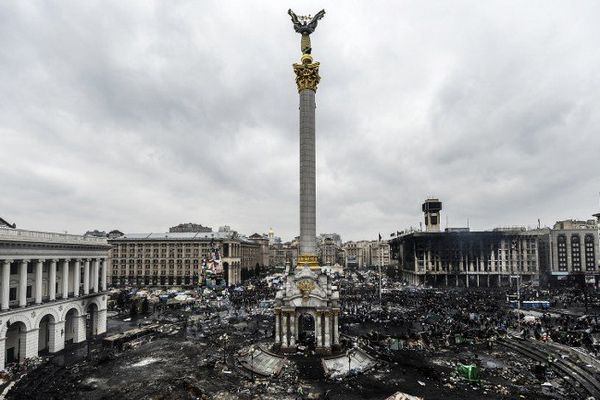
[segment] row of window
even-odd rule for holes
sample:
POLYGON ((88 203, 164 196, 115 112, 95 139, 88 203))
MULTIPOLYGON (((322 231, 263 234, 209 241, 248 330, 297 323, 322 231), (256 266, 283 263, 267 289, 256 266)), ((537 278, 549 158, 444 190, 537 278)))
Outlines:
MULTIPOLYGON (((595 270, 596 262, 594 236, 591 234, 586 234, 584 238, 585 270, 587 271, 591 271, 595 270)), ((577 234, 573 234, 570 239, 571 249, 571 267, 572 271, 582 271, 582 264, 580 236, 577 234)), ((564 272, 568 271, 567 243, 567 239, 566 235, 562 234, 557 236, 557 256, 558 270, 564 272)))

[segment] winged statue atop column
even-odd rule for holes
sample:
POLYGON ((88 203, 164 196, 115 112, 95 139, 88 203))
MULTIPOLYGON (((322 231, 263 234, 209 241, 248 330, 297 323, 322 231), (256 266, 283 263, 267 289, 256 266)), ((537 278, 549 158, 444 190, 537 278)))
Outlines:
POLYGON ((298 16, 289 8, 288 13, 290 16, 293 23, 294 30, 302 35, 301 42, 301 48, 302 54, 311 54, 312 48, 311 49, 310 37, 309 35, 313 33, 317 26, 318 22, 325 14, 325 10, 319 11, 314 17, 310 16, 298 16))

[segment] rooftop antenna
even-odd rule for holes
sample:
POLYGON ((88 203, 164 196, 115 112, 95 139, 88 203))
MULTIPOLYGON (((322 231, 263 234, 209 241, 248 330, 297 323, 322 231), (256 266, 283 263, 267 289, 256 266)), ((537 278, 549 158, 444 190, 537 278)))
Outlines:
POLYGON ((467 228, 470 228, 469 222, 469 218, 467 218, 467 228))

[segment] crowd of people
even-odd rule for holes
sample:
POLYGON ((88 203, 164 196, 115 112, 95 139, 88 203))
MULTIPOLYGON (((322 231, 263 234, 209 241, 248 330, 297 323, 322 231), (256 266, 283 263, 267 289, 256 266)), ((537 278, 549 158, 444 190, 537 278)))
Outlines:
POLYGON ((596 339, 600 331, 597 319, 599 293, 590 289, 586 292, 574 288, 564 289, 541 290, 537 288, 523 288, 519 293, 522 300, 548 300, 552 309, 533 312, 513 309, 508 299, 516 297, 516 288, 442 289, 404 287, 386 288, 385 283, 380 298, 377 277, 360 276, 340 280, 339 285, 343 315, 342 326, 347 323, 354 334, 375 334, 405 340, 418 340, 426 345, 445 346, 464 340, 489 341, 507 333, 543 340, 549 340, 571 346, 584 347, 594 354, 600 350, 596 339), (587 313, 582 310, 587 303, 587 313))

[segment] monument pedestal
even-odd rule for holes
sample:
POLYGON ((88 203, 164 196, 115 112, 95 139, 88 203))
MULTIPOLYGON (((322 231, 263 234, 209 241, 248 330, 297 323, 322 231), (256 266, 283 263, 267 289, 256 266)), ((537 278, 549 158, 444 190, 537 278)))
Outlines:
POLYGON ((330 354, 334 346, 339 343, 338 317, 339 313, 339 293, 336 287, 332 285, 330 277, 326 274, 306 266, 303 270, 298 270, 293 274, 288 275, 283 288, 277 292, 274 308, 275 312, 275 345, 280 344, 280 351, 286 353, 296 352, 299 338, 305 335, 314 334, 314 343, 315 351, 319 354, 330 354))

